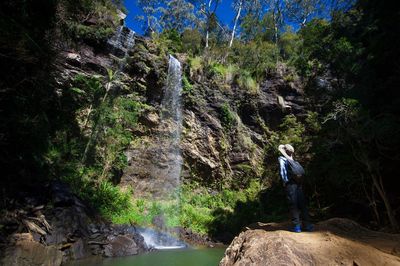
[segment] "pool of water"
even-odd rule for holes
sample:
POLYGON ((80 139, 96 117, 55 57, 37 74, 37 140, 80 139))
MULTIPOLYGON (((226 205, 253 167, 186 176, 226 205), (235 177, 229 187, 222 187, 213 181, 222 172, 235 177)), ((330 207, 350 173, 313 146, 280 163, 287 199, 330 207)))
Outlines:
POLYGON ((70 266, 98 266, 102 265, 107 266, 169 266, 217 266, 224 255, 225 248, 213 248, 191 249, 162 250, 155 251, 140 255, 134 256, 115 258, 95 258, 75 261, 68 264, 70 266))

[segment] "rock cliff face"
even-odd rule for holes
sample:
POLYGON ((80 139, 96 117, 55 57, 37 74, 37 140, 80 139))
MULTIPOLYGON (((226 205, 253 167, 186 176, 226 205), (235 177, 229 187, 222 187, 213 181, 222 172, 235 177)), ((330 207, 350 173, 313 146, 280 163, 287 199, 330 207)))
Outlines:
MULTIPOLYGON (((264 165, 264 147, 269 144, 263 137, 266 128, 276 129, 285 115, 292 113, 300 117, 306 113, 305 108, 306 104, 301 84, 297 78, 287 79, 291 74, 286 66, 280 65, 275 73, 269 73, 265 81, 261 83, 258 92, 254 93, 240 87, 234 83, 219 82, 200 71, 191 71, 185 54, 177 56, 183 66, 183 73, 192 85, 191 89, 183 92, 183 127, 181 147, 184 162, 182 176, 185 179, 195 180, 214 187, 231 184, 233 179, 239 186, 246 183, 250 177, 261 176, 264 165)), ((62 95, 64 88, 69 88, 72 80, 77 74, 90 75, 107 75, 107 69, 116 69, 123 73, 121 81, 128 90, 148 106, 139 120, 139 124, 131 133, 137 138, 126 152, 129 166, 125 169, 120 182, 121 186, 133 188, 136 195, 157 195, 157 182, 163 183, 162 175, 171 163, 163 154, 162 136, 171 129, 172 124, 161 120, 161 101, 164 95, 168 66, 168 58, 153 41, 136 35, 134 41, 130 40, 131 34, 127 28, 121 27, 116 35, 121 34, 121 39, 113 37, 104 48, 82 45, 77 49, 62 52, 58 61, 59 75, 56 79, 60 88, 58 92, 62 95), (133 45, 131 49, 126 49, 128 45, 133 45)))
POLYGON ((309 233, 294 233, 286 231, 284 226, 277 224, 257 224, 252 226, 235 238, 227 249, 224 256, 219 266, 244 265, 347 265, 400 265, 400 236, 371 231, 362 227, 351 220, 335 218, 317 224, 315 232, 309 233))
MULTIPOLYGON (((266 125, 271 129, 276 129, 286 114, 293 113, 300 116, 305 114, 305 102, 300 82, 297 80, 289 82, 284 79, 289 71, 285 66, 281 65, 276 73, 271 73, 267 79, 262 83, 258 92, 253 93, 240 88, 235 84, 226 85, 217 82, 203 73, 191 71, 186 61, 186 55, 177 56, 183 65, 185 75, 191 84, 191 88, 184 91, 182 96, 184 104, 183 117, 183 128, 181 146, 184 162, 182 176, 185 179, 195 180, 216 188, 226 184, 230 185, 234 179, 236 185, 244 185, 250 177, 260 176, 263 172, 264 162, 264 148, 268 143, 263 137, 266 125)), ((136 88, 143 91, 143 95, 150 106, 141 118, 139 126, 136 133, 138 137, 136 142, 126 151, 129 166, 125 170, 121 180, 121 185, 133 188, 136 195, 158 194, 153 183, 162 182, 162 174, 169 165, 168 160, 162 156, 164 147, 160 143, 160 139, 169 129, 160 120, 161 100, 165 92, 167 61, 150 41, 138 38, 131 54, 130 67, 127 71, 136 82, 136 88)))

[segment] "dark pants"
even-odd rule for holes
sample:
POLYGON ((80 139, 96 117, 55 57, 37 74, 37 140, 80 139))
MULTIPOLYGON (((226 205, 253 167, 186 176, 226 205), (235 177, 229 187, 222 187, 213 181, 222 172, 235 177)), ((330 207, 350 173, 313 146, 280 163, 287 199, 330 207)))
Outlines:
POLYGON ((303 221, 305 225, 306 226, 310 224, 310 220, 306 204, 306 202, 302 188, 302 186, 295 183, 290 183, 286 185, 286 189, 287 197, 289 204, 289 208, 291 213, 292 219, 293 224, 299 226, 301 225, 300 214, 301 213, 303 221))

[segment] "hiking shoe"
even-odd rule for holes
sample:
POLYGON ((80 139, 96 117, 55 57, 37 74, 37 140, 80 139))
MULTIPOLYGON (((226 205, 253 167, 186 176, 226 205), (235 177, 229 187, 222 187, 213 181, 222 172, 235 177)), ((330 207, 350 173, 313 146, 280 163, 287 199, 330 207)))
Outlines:
POLYGON ((292 231, 298 233, 302 232, 301 231, 301 229, 300 225, 296 225, 296 227, 295 225, 292 231))
POLYGON ((308 224, 304 229, 305 231, 310 232, 314 231, 314 225, 312 224, 308 224))

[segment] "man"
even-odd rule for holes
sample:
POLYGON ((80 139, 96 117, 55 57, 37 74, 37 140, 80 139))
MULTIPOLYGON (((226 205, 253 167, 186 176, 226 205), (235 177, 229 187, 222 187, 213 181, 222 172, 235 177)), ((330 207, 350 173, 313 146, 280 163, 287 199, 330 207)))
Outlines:
POLYGON ((310 222, 309 216, 301 183, 295 179, 289 168, 289 160, 293 160, 294 148, 289 143, 284 145, 279 145, 278 149, 283 154, 278 159, 280 166, 280 174, 284 184, 285 190, 286 188, 287 197, 294 227, 293 231, 298 233, 301 232, 301 226, 300 213, 301 213, 303 221, 305 231, 313 231, 313 226, 310 222))

